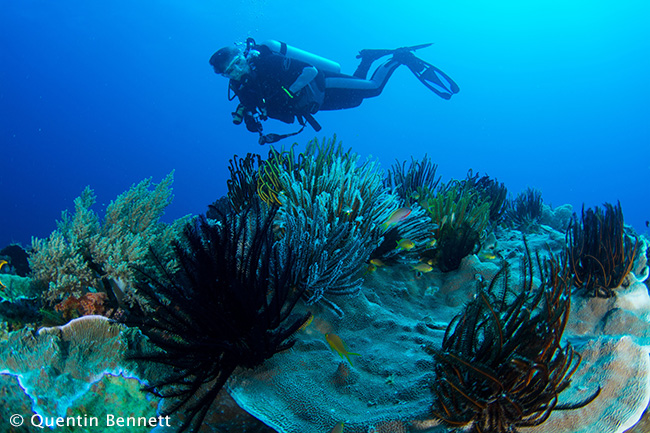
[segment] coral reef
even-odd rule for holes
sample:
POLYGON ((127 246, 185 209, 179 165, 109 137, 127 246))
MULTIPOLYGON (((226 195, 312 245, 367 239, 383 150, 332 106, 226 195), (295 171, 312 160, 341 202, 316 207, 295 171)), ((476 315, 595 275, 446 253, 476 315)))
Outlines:
POLYGON ((48 240, 34 240, 35 286, 29 278, 1 273, 0 308, 0 412, 49 416, 121 414, 130 409, 145 415, 170 414, 174 426, 157 432, 177 430, 282 433, 330 432, 345 424, 345 433, 443 433, 449 430, 544 433, 621 433, 636 423, 650 402, 650 295, 646 286, 648 242, 624 227, 620 206, 584 212, 581 222, 575 215, 567 235, 570 208, 542 206, 541 197, 530 191, 521 195, 521 216, 504 215, 505 186, 470 171, 466 179, 441 185, 429 158, 396 165, 386 178, 375 161, 363 161, 335 139, 310 142, 305 152, 271 148, 266 160, 253 154, 231 160, 228 195, 211 205, 206 218, 166 225, 158 220, 170 199, 170 176, 154 189, 147 180, 113 202, 103 220, 91 209, 96 198, 88 188, 48 240), (590 282, 596 287, 619 284, 610 289, 589 289, 616 296, 570 296, 571 289, 590 282), (66 325, 35 330, 29 323, 58 324, 80 315, 66 325), (122 325, 96 314, 110 315, 120 306, 122 325), (568 244, 589 259, 563 254, 568 244), (353 363, 338 356, 355 354, 353 363), (149 393, 136 391, 142 383, 149 393), (520 233, 529 230, 525 244, 520 233))
MULTIPOLYGON (((444 273, 434 270, 419 277, 407 266, 383 267, 365 277, 363 289, 357 297, 341 298, 340 307, 346 311, 342 319, 317 304, 310 307, 315 317, 311 325, 296 334, 297 341, 292 350, 278 354, 258 368, 234 374, 226 387, 241 406, 279 432, 331 431, 335 424, 345 419, 345 433, 365 433, 369 431, 442 433, 448 430, 431 418, 433 372, 437 364, 422 347, 441 347, 445 329, 466 302, 473 302, 477 284, 491 281, 500 267, 471 255, 462 260, 459 270, 444 273), (330 350, 324 336, 328 333, 339 335, 354 352, 361 354, 347 372, 340 368, 340 358, 330 350)), ((586 402, 601 387, 600 395, 589 404, 576 410, 553 411, 542 425, 520 429, 531 433, 618 433, 637 422, 648 403, 650 392, 650 327, 643 318, 650 314, 650 298, 644 284, 634 282, 624 294, 607 300, 577 297, 573 299, 567 323, 560 345, 565 350, 569 342, 574 349, 573 367, 577 363, 578 352, 582 359, 580 366, 571 377, 571 385, 560 393, 556 407, 586 402)), ((519 232, 502 231, 497 237, 504 256, 512 257, 509 281, 522 281, 524 272, 530 285, 530 271, 521 269, 520 259, 526 252, 519 232)), ((527 237, 531 250, 540 251, 540 256, 549 254, 548 247, 557 258, 565 247, 563 233, 556 232, 551 238, 548 233, 532 234, 527 237)), ((535 291, 541 282, 538 274, 532 280, 535 291)))
POLYGON ((85 316, 60 327, 42 328, 37 332, 26 329, 10 333, 5 341, 0 341, 0 371, 18 378, 28 396, 38 396, 32 401, 31 410, 43 416, 64 416, 72 403, 72 399, 88 391, 92 385, 108 373, 118 375, 125 371, 122 355, 126 342, 121 333, 123 326, 111 323, 103 316, 85 316))

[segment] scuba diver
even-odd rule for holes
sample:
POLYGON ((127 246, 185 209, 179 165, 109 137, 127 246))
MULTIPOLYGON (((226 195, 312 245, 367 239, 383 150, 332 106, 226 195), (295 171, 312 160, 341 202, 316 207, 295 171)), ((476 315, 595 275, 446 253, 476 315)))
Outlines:
POLYGON ((365 98, 378 96, 393 73, 400 65, 406 65, 425 86, 444 99, 448 99, 460 90, 458 85, 441 70, 415 56, 412 52, 432 45, 428 44, 392 49, 364 49, 356 56, 362 60, 353 75, 342 74, 338 63, 274 40, 257 45, 252 38, 248 38, 245 47, 237 46, 221 48, 212 55, 209 61, 216 73, 229 78, 228 100, 239 99, 238 108, 232 113, 234 125, 244 123, 249 131, 259 133, 259 144, 273 143, 301 132, 307 123, 316 131, 322 129, 312 115, 322 110, 337 110, 359 106, 365 98), (292 124, 296 119, 301 126, 298 131, 287 134, 263 134, 262 122, 270 118, 292 124), (373 63, 377 60, 390 55, 385 62, 376 68, 369 80, 367 76, 373 63))

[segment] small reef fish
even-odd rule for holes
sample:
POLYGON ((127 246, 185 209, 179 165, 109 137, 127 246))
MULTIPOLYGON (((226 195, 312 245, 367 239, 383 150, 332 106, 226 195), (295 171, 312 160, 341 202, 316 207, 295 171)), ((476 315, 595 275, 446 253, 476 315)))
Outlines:
POLYGON ((401 250, 399 251, 404 250, 408 251, 415 247, 415 243, 412 241, 408 239, 402 239, 399 241, 397 241, 397 245, 396 249, 401 250))
POLYGON ((437 243, 437 241, 434 237, 432 240, 426 243, 427 248, 434 248, 437 243))
POLYGON ((331 349, 339 354, 341 358, 346 358, 352 367, 353 364, 349 357, 351 355, 361 356, 360 354, 356 353, 349 352, 347 344, 343 342, 343 341, 337 334, 329 333, 324 335, 331 349))
POLYGON ((480 252, 478 256, 481 261, 485 261, 486 260, 490 261, 499 258, 499 254, 498 253, 490 252, 480 252))
POLYGON ((371 263, 371 264, 368 265, 365 272, 361 275, 363 276, 367 274, 375 272, 377 270, 377 266, 371 263))
POLYGON ((353 209, 349 206, 344 206, 341 210, 341 212, 347 215, 350 215, 353 211, 353 209))
POLYGON ((419 192, 416 191, 414 192, 410 195, 411 200, 412 199, 417 200, 421 197, 420 196, 419 192))
MULTIPOLYGON (((8 263, 6 260, 0 260, 0 269, 1 271, 2 267, 8 263)), ((6 288, 6 287, 0 280, 0 290, 5 290, 6 288)))
POLYGON ((381 227, 384 232, 396 224, 408 217, 412 211, 409 207, 402 207, 392 212, 388 219, 381 227))
POLYGON ((384 262, 381 260, 377 258, 370 260, 370 264, 371 264, 378 268, 379 267, 385 266, 384 262))
POLYGON ((342 433, 343 431, 344 426, 344 422, 338 422, 331 431, 331 433, 342 433))
POLYGON ((429 264, 422 262, 420 262, 412 267, 416 272, 425 273, 431 272, 434 269, 429 264))

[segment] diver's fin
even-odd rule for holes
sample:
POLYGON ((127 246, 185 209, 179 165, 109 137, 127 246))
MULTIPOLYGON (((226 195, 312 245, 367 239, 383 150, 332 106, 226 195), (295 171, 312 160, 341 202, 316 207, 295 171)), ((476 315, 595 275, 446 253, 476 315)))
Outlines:
POLYGON ((410 56, 408 60, 403 62, 412 72, 425 86, 444 99, 450 99, 452 95, 459 92, 459 87, 451 78, 438 68, 414 56, 410 56))
POLYGON ((409 55, 413 57, 412 52, 433 45, 431 43, 430 43, 407 47, 403 47, 395 49, 362 49, 356 57, 362 59, 357 69, 353 75, 358 78, 365 79, 373 63, 380 58, 388 55, 399 56, 409 55))
POLYGON ((431 46, 434 43, 428 43, 407 47, 403 47, 395 49, 364 49, 360 51, 356 58, 362 58, 360 59, 371 58, 374 60, 399 51, 411 52, 414 51, 431 46))

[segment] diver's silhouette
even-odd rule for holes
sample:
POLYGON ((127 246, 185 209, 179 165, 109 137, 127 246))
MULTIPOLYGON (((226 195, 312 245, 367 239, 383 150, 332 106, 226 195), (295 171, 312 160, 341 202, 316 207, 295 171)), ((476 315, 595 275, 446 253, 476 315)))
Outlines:
POLYGON ((258 44, 250 37, 244 47, 224 47, 213 54, 209 61, 215 72, 229 78, 229 100, 238 97, 240 104, 232 114, 235 125, 245 122, 248 130, 259 133, 259 144, 271 143, 302 132, 307 122, 318 132, 321 127, 312 115, 321 110, 335 110, 356 107, 365 99, 379 95, 394 71, 401 65, 406 65, 425 86, 444 99, 448 99, 460 90, 457 84, 441 70, 415 56, 412 52, 432 45, 426 44, 395 49, 362 49, 357 57, 362 61, 352 76, 340 73, 340 64, 273 40, 258 44), (270 118, 292 124, 296 118, 301 126, 299 131, 289 134, 264 134, 261 122, 270 118), (386 56, 391 56, 375 70, 370 79, 366 78, 374 61, 386 56))

